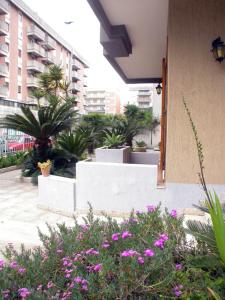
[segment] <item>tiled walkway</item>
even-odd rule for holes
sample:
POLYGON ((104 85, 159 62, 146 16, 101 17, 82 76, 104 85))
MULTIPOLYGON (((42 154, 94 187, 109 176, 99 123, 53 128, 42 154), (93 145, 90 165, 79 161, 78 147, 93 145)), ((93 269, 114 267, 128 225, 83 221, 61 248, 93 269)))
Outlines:
POLYGON ((20 181, 20 170, 0 174, 0 250, 8 243, 14 243, 17 248, 21 243, 25 243, 28 246, 38 245, 40 243, 37 232, 37 226, 44 232, 47 232, 46 222, 53 225, 64 222, 69 225, 73 224, 73 219, 68 217, 63 216, 42 210, 37 208, 37 201, 38 191, 36 186, 34 186, 30 183, 25 183, 20 181))

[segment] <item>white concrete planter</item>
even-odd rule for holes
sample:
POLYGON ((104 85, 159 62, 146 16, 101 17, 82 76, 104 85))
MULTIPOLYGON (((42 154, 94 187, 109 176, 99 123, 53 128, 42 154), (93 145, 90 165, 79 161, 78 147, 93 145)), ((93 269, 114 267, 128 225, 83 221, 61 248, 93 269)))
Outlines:
POLYGON ((95 150, 96 158, 96 162, 100 162, 119 163, 129 163, 129 159, 131 148, 128 146, 118 149, 109 149, 102 147, 103 148, 98 148, 95 150))
POLYGON ((38 199, 38 207, 65 214, 70 214, 74 213, 75 209, 76 191, 76 180, 74 179, 51 175, 46 177, 42 176, 38 176, 38 190, 39 194, 38 199))
POLYGON ((154 165, 158 165, 159 161, 159 152, 151 153, 153 152, 131 152, 130 155, 130 163, 133 164, 139 164, 154 165))

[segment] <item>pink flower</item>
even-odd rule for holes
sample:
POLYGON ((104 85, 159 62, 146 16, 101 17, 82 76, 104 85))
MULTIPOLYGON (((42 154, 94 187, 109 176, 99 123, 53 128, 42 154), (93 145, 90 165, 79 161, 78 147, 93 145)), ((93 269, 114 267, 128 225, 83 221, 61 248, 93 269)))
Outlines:
POLYGON ((120 233, 115 233, 113 234, 112 235, 112 239, 113 241, 117 241, 119 238, 120 233))
POLYGON ((37 291, 42 290, 42 285, 38 285, 37 290, 37 291))
POLYGON ((22 297, 22 299, 26 299, 31 293, 27 288, 20 288, 18 291, 20 297, 22 297))
POLYGON ((49 281, 47 285, 47 288, 50 289, 50 288, 54 287, 54 283, 51 281, 49 281))
POLYGON ((155 211, 156 209, 157 208, 153 205, 148 205, 147 208, 148 212, 151 213, 155 211))
POLYGON ((177 285, 179 286, 175 286, 173 289, 175 296, 180 297, 182 295, 182 291, 180 290, 184 287, 182 285, 177 285))
POLYGON ((183 264, 175 264, 176 271, 177 270, 181 270, 183 266, 181 265, 183 264))
POLYGON ((138 264, 144 264, 144 259, 142 257, 138 257, 137 260, 138 264))
POLYGON ((4 260, 0 259, 0 270, 2 270, 3 269, 5 264, 4 260))
POLYGON ((78 283, 78 284, 82 282, 82 278, 79 276, 78 276, 74 278, 74 282, 78 283))
POLYGON ((128 231, 124 231, 122 234, 122 238, 124 239, 132 236, 132 234, 128 231))
POLYGON ((7 289, 7 290, 2 291, 2 295, 4 299, 8 298, 9 296, 10 290, 7 289))
POLYGON ((93 271, 97 272, 101 271, 102 267, 102 264, 97 264, 93 267, 93 271))
POLYGON ((169 238, 167 234, 161 234, 160 236, 160 240, 161 238, 164 242, 168 240, 169 238))
POLYGON ((162 249, 164 248, 164 240, 162 239, 158 239, 160 240, 156 240, 154 243, 154 246, 159 248, 162 249))
POLYGON ((171 217, 173 218, 177 218, 177 211, 176 210, 172 210, 170 214, 171 217))
POLYGON ((107 241, 102 244, 102 248, 105 248, 106 249, 110 247, 110 245, 107 241))
POLYGON ((85 225, 81 225, 81 227, 85 233, 89 228, 90 226, 87 224, 83 224, 85 225))
POLYGON ((144 251, 144 255, 148 257, 151 257, 155 255, 154 251, 151 249, 147 249, 144 251))
POLYGON ((137 210, 136 213, 136 215, 140 215, 144 213, 145 212, 141 211, 137 210))
POLYGON ((83 238, 83 233, 81 232, 77 235, 76 239, 78 240, 82 240, 83 238))
POLYGON ((10 263, 9 266, 10 268, 15 269, 19 266, 18 265, 16 261, 14 261, 10 263))
POLYGON ((92 255, 90 254, 95 255, 99 255, 99 252, 96 250, 92 248, 88 249, 85 253, 87 255, 92 255))
POLYGON ((63 250, 59 249, 58 248, 56 252, 59 254, 63 252, 63 250))
POLYGON ((20 267, 18 270, 18 271, 20 274, 24 274, 26 272, 26 268, 24 268, 20 267))
POLYGON ((132 249, 127 249, 129 250, 124 250, 121 254, 122 257, 132 257, 137 255, 138 254, 137 251, 136 251, 132 249))

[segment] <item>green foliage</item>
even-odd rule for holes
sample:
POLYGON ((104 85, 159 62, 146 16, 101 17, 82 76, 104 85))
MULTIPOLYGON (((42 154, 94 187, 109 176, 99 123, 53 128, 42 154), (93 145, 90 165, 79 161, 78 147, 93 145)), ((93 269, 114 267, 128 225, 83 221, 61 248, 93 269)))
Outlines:
POLYGON ((190 263, 192 256, 189 246, 186 246, 185 234, 181 219, 172 217, 167 212, 162 213, 159 208, 154 208, 152 212, 131 214, 129 218, 120 223, 108 217, 104 221, 93 217, 92 209, 84 220, 85 225, 80 225, 75 221, 75 226, 67 227, 64 223, 54 228, 49 227, 49 234, 39 233, 43 246, 27 251, 23 246, 18 253, 10 244, 4 252, 7 262, 1 262, 0 283, 0 294, 8 293, 8 299, 22 299, 19 295, 19 289, 24 288, 30 295, 25 299, 85 299, 89 300, 116 299, 130 300, 135 299, 151 300, 166 299, 173 299, 208 300, 212 299, 208 287, 222 298, 225 286, 224 279, 225 273, 220 269, 210 271, 203 268, 196 267, 190 263), (166 237, 161 249, 154 245, 162 234, 166 237), (147 249, 154 251, 152 256, 145 255, 147 249), (177 269, 175 264, 180 264, 181 268, 177 269), (130 255, 124 254, 133 249, 130 255), (114 239, 116 233, 118 240, 114 239), (175 295, 179 292, 179 296, 175 295))
POLYGON ((71 133, 67 134, 65 133, 59 136, 57 140, 57 143, 60 148, 66 152, 72 155, 73 155, 79 160, 81 159, 88 146, 88 144, 86 138, 83 133, 79 131, 80 132, 71 133))
POLYGON ((19 166, 22 164, 25 158, 25 152, 20 151, 15 153, 9 154, 8 154, 5 156, 0 156, 0 168, 3 168, 16 165, 19 166))
POLYGON ((124 137, 121 135, 116 135, 113 133, 111 134, 106 134, 106 137, 105 135, 103 146, 104 146, 110 149, 116 149, 121 147, 124 143, 124 137))
POLYGON ((139 147, 146 147, 147 145, 143 140, 141 141, 136 141, 136 145, 139 147))
POLYGON ((196 127, 192 119, 192 117, 186 102, 183 98, 183 103, 187 113, 195 139, 198 156, 200 171, 199 176, 201 184, 205 193, 206 198, 204 203, 204 207, 208 209, 211 219, 212 223, 212 230, 209 226, 207 227, 203 226, 203 224, 189 223, 189 230, 194 229, 193 233, 201 242, 205 242, 210 248, 214 247, 214 252, 219 254, 223 264, 225 267, 225 221, 223 213, 223 209, 221 204, 219 198, 215 192, 213 194, 208 190, 204 176, 204 160, 203 149, 202 144, 199 139, 196 127), (217 247, 217 251, 215 251, 215 243, 217 247), (209 239, 208 233, 210 233, 210 237, 209 239))

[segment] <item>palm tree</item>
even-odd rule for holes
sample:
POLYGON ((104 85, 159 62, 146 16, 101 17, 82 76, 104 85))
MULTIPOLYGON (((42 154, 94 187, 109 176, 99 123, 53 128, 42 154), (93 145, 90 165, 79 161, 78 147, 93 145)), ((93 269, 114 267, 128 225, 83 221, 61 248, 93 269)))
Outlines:
POLYGON ((41 106, 40 103, 40 99, 44 97, 45 94, 43 90, 39 88, 34 89, 31 93, 31 96, 35 98, 36 98, 37 102, 38 110, 41 106))
POLYGON ((39 84, 40 84, 40 88, 44 90, 46 94, 52 93, 55 95, 57 95, 58 89, 59 89, 63 79, 63 71, 61 67, 57 65, 51 65, 49 68, 48 72, 42 73, 39 78, 40 79, 39 84))
POLYGON ((73 105, 70 103, 65 103, 59 106, 58 103, 56 103, 47 107, 43 107, 39 108, 38 112, 37 117, 35 116, 29 107, 21 107, 23 115, 16 114, 12 115, 8 115, 4 118, 0 120, 0 128, 7 128, 17 130, 29 135, 35 138, 34 148, 38 153, 38 154, 44 161, 46 158, 46 154, 52 146, 51 138, 57 136, 61 132, 65 130, 69 130, 75 121, 77 113, 72 109, 73 105))

